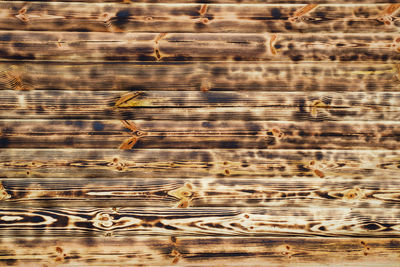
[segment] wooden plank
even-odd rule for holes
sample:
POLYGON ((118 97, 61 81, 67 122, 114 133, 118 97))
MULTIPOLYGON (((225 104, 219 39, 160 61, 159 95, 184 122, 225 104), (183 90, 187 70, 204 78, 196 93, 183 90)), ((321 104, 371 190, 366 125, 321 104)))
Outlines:
POLYGON ((169 150, 143 149, 126 150, 108 149, 24 149, 0 149, 0 177, 9 178, 102 178, 114 179, 121 178, 213 178, 218 177, 222 179, 276 179, 286 180, 302 178, 333 180, 343 182, 351 180, 362 181, 370 179, 392 182, 396 181, 400 174, 400 152, 384 150, 303 150, 227 149, 213 150, 209 149, 187 150, 167 149, 169 150))
POLYGON ((315 32, 321 33, 326 32, 364 33, 399 32, 399 25, 393 22, 400 18, 397 12, 390 13, 390 18, 384 16, 387 4, 365 5, 367 4, 317 5, 304 14, 298 15, 304 4, 283 5, 279 4, 222 4, 165 4, 129 4, 77 3, 52 3, 38 2, 34 3, 4 1, 0 3, 0 30, 51 31, 113 32, 209 32, 262 33, 266 31, 273 32, 300 32, 304 33, 315 32))
POLYGON ((207 33, 142 33, 44 32, 6 31, 0 31, 0 61, 17 60, 49 60, 82 62, 83 61, 210 61, 311 61, 386 61, 392 62, 400 60, 399 45, 400 35, 396 34, 294 34, 207 33))
POLYGON ((36 208, 0 208, 0 237, 58 236, 69 237, 101 236, 109 231, 116 236, 135 236, 144 234, 166 236, 176 235, 189 236, 193 235, 262 236, 268 237, 272 236, 289 237, 297 236, 308 237, 385 237, 396 238, 400 237, 399 229, 400 225, 399 214, 391 209, 355 208, 346 207, 322 208, 295 208, 291 207, 277 208, 270 207, 266 208, 194 208, 190 207, 185 209, 161 208, 122 208, 118 209, 106 208, 92 208, 87 206, 76 208, 54 208, 50 209, 36 208))
MULTIPOLYGON (((256 4, 266 4, 264 3, 273 4, 315 4, 315 1, 307 0, 189 0, 184 3, 189 3, 222 4, 243 4, 247 3, 256 4)), ((128 0, 61 0, 49 0, 45 2, 72 2, 103 3, 122 3, 128 6, 137 3, 177 3, 177 0, 138 0, 134 1, 128 0)), ((355 4, 359 4, 363 3, 368 4, 372 4, 383 3, 389 5, 392 3, 397 3, 397 0, 360 0, 355 4)), ((318 3, 325 4, 349 4, 348 0, 319 0, 318 3)), ((25 0, 24 2, 30 3, 31 2, 37 2, 37 0, 25 0)), ((7 0, 13 2, 20 2, 20 0, 7 0)))
POLYGON ((97 91, 56 91, 52 90, 23 92, 7 90, 0 90, 0 112, 0 119, 23 119, 27 118, 66 119, 123 119, 146 120, 228 120, 311 121, 395 121, 400 119, 400 92, 395 92, 308 92, 243 92, 221 91, 217 92, 153 91, 149 92, 97 91))
POLYGON ((109 120, 70 121, 58 120, 51 121, 45 120, 0 120, 0 126, 2 133, 0 141, 0 148, 124 148, 122 143, 135 141, 129 148, 147 148, 158 149, 162 148, 199 149, 229 148, 290 149, 355 149, 399 149, 400 123, 396 122, 300 122, 264 121, 149 121, 140 121, 130 122, 135 129, 128 129, 125 121, 109 120))
POLYGON ((11 178, 3 179, 2 184, 9 198, 3 200, 3 206, 19 208, 20 207, 80 207, 89 206, 106 208, 111 207, 177 207, 185 201, 189 207, 293 207, 304 208, 308 207, 321 208, 328 207, 373 208, 392 209, 400 207, 400 181, 388 179, 373 179, 366 176, 362 181, 349 178, 343 178, 317 179, 313 177, 290 179, 275 178, 263 179, 223 179, 216 178, 191 178, 187 179, 177 178, 127 179, 110 179, 98 178, 89 180, 85 179, 64 178, 27 179, 11 178))
POLYGON ((0 261, 8 265, 19 265, 30 266, 63 264, 67 265, 106 266, 117 264, 133 266, 145 265, 152 266, 177 264, 182 265, 211 266, 257 266, 261 265, 276 266, 334 266, 338 264, 353 266, 375 266, 383 264, 389 267, 398 266, 400 240, 395 238, 320 238, 316 239, 304 238, 280 238, 272 237, 268 238, 252 237, 189 237, 175 236, 167 237, 159 236, 113 237, 56 238, 49 237, 33 238, 1 238, 0 249, 2 253, 0 261))
POLYGON ((359 92, 389 91, 398 92, 400 88, 400 78, 398 64, 385 64, 374 62, 343 62, 339 63, 331 62, 311 62, 293 63, 272 62, 268 63, 256 62, 230 62, 184 63, 107 63, 25 62, 16 62, 0 62, 0 90, 67 90, 124 91, 129 90, 147 91, 151 90, 166 91, 265 91, 277 91, 282 92, 303 91, 307 92, 316 91, 342 92, 344 91, 359 92))

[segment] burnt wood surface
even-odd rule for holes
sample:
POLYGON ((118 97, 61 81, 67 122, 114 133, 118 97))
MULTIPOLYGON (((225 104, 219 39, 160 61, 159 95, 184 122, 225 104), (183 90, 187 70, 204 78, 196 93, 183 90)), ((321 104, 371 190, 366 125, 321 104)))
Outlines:
POLYGON ((0 1, 0 265, 15 266, 325 266, 400 266, 400 4, 393 0, 332 1, 286 0, 193 0, 182 2, 174 0, 59 0, 55 1, 0 1))

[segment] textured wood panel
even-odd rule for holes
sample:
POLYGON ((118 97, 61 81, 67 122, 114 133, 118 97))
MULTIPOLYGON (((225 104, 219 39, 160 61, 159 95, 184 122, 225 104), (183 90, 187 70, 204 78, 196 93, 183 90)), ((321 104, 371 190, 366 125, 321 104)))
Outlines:
POLYGON ((55 120, 49 125, 47 120, 0 120, 2 131, 0 146, 4 148, 122 148, 121 142, 132 140, 132 145, 124 149, 141 148, 160 148, 203 149, 226 148, 235 149, 239 148, 282 149, 351 149, 355 146, 359 149, 399 149, 399 143, 400 127, 398 122, 383 123, 369 122, 288 122, 278 121, 274 122, 218 121, 144 121, 128 122, 137 129, 130 129, 126 127, 126 121, 71 121, 55 120))
POLYGON ((47 237, 37 238, 2 238, 0 249, 3 254, 0 260, 7 265, 13 265, 36 266, 42 263, 51 266, 56 264, 73 265, 109 266, 117 264, 126 265, 143 265, 143 261, 149 265, 197 265, 220 266, 241 266, 246 265, 255 266, 268 264, 268 266, 335 266, 339 257, 344 265, 361 266, 375 266, 380 263, 389 266, 397 266, 400 243, 399 239, 391 238, 319 238, 315 239, 307 238, 282 238, 272 237, 268 238, 252 237, 189 237, 183 236, 159 237, 111 237, 92 237, 76 238, 64 237, 63 239, 47 237), (333 253, 335 257, 325 257, 333 253))
POLYGON ((47 62, 23 63, 17 61, 13 62, 0 62, 0 90, 79 90, 122 91, 126 90, 147 91, 153 90, 164 91, 261 91, 298 92, 341 92, 345 91, 358 92, 392 91, 397 93, 400 89, 400 80, 398 64, 389 64, 373 62, 344 63, 326 62, 309 62, 300 64, 273 62, 266 63, 258 62, 250 62, 218 63, 214 62, 200 63, 189 63, 184 62, 174 63, 83 63, 47 62))
POLYGON ((167 120, 241 120, 252 121, 256 120, 285 121, 376 121, 394 121, 400 119, 400 92, 310 92, 306 94, 302 92, 234 92, 230 91, 206 92, 198 92, 154 91, 150 92, 96 91, 56 91, 52 90, 20 92, 16 91, 0 90, 0 109, 5 111, 0 115, 1 119, 21 118, 102 119, 167 120))
POLYGON ((331 208, 320 207, 316 208, 272 208, 251 207, 243 208, 188 208, 184 209, 164 208, 137 208, 103 209, 86 206, 77 208, 42 208, 9 209, 5 208, 0 211, 0 236, 5 237, 13 236, 17 237, 54 236, 68 236, 73 237, 100 236, 109 230, 116 236, 159 235, 163 236, 180 235, 188 236, 197 235, 252 236, 303 236, 316 237, 325 236, 344 237, 348 236, 359 237, 378 237, 399 238, 400 217, 396 209, 352 208, 339 207, 331 208))
MULTIPOLYGON (((223 179, 213 178, 185 179, 179 178, 125 179, 90 179, 56 178, 4 179, 2 184, 8 197, 5 201, 11 206, 17 207, 21 205, 28 207, 64 207, 89 205, 99 207, 177 207, 182 201, 184 195, 188 195, 187 204, 193 207, 292 207, 306 208, 311 205, 315 208, 335 207, 368 208, 386 208, 390 210, 400 207, 400 182, 391 182, 389 176, 385 176, 381 179, 365 177, 362 182, 356 179, 347 177, 341 177, 332 182, 329 178, 320 180, 312 176, 293 179, 293 177, 284 178, 255 179, 231 178, 223 179)), ((320 172, 327 176, 332 176, 328 173, 320 172)))
POLYGON ((397 150, 294 150, 260 149, 199 149, 195 150, 187 149, 135 149, 131 150, 99 149, 25 149, 0 149, 0 176, 8 178, 88 178, 92 179, 103 178, 179 178, 183 180, 196 177, 200 178, 233 179, 239 178, 264 179, 297 179, 307 177, 315 179, 320 178, 340 182, 344 180, 358 180, 362 186, 362 180, 381 179, 390 183, 400 175, 400 155, 397 150))
POLYGON ((50 32, 0 31, 0 59, 5 60, 49 60, 72 61, 210 61, 331 61, 395 61, 400 59, 399 47, 400 35, 396 34, 294 34, 280 34, 220 33, 121 33, 81 32, 50 32))
POLYGON ((207 266, 400 266, 400 123, 400 5, 396 1, 362 0, 356 2, 323 0, 316 2, 292 0, 203 0, 180 3, 175 0, 81 0, 55 1, 0 1, 0 265, 35 266, 73 265, 78 266, 161 266, 168 265, 207 266))
POLYGON ((400 26, 398 14, 394 12, 391 17, 393 22, 384 19, 386 5, 382 4, 378 5, 316 5, 304 11, 304 5, 288 5, 260 4, 242 5, 228 4, 220 5, 210 4, 206 5, 196 4, 123 4, 59 3, 55 4, 50 3, 2 2, 0 6, 0 30, 66 31, 127 32, 236 32, 332 32, 358 33, 363 32, 399 32, 400 26))

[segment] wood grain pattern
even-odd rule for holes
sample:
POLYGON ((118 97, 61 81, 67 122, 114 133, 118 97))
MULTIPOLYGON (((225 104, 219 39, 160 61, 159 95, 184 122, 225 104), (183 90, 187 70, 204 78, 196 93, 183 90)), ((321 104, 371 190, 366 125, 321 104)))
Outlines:
MULTIPOLYGON (((322 179, 313 177, 256 179, 230 178, 226 179, 208 178, 192 179, 173 178, 131 179, 104 179, 98 178, 89 180, 72 178, 31 178, 27 179, 9 178, 3 180, 4 191, 9 195, 5 202, 11 207, 18 207, 22 205, 26 207, 77 207, 86 205, 105 208, 110 207, 176 207, 183 197, 173 192, 185 190, 189 207, 286 207, 305 208, 311 206, 315 208, 335 207, 340 206, 349 208, 380 208, 392 210, 400 207, 400 183, 391 181, 386 175, 383 179, 364 177, 362 183, 357 179, 346 177, 337 178, 333 182, 329 177, 322 179)), ((327 176, 332 176, 330 172, 325 171, 327 176)))
POLYGON ((133 92, 129 93, 122 91, 56 91, 52 90, 40 91, 36 90, 27 92, 0 90, 0 110, 5 111, 0 115, 0 119, 30 118, 63 119, 118 119, 151 120, 237 120, 258 121, 262 120, 279 121, 395 121, 400 118, 400 92, 310 92, 306 93, 302 92, 234 92, 230 91, 206 92, 183 92, 167 91, 133 92), (135 96, 132 100, 130 96, 135 96))
POLYGON ((399 64, 389 64, 373 62, 343 62, 339 63, 331 62, 305 62, 300 64, 285 62, 236 62, 232 63, 228 62, 220 63, 216 62, 196 63, 179 62, 137 63, 102 63, 30 62, 17 62, 0 62, 0 90, 20 90, 24 88, 29 90, 83 90, 106 91, 218 91, 237 91, 246 92, 250 91, 265 92, 275 91, 284 92, 341 92, 345 91, 356 92, 373 92, 378 91, 399 92, 400 88, 399 64))
POLYGON ((398 13, 393 12, 391 18, 393 22, 388 25, 382 16, 387 5, 383 4, 377 5, 318 5, 298 15, 304 4, 292 5, 262 4, 241 5, 231 4, 218 5, 214 4, 203 5, 199 4, 142 4, 134 3, 130 4, 76 3, 44 3, 8 2, 0 2, 0 30, 7 30, 46 31, 119 32, 231 32, 239 33, 248 32, 343 32, 347 33, 374 32, 399 32, 400 26, 398 13))
POLYGON ((152 148, 157 149, 166 148, 199 149, 229 148, 290 149, 350 149, 355 146, 359 149, 400 149, 398 140, 400 128, 398 122, 379 123, 373 122, 305 122, 261 121, 257 122, 235 121, 234 120, 225 122, 217 121, 134 121, 140 132, 133 132, 125 127, 122 122, 117 120, 97 121, 71 121, 55 120, 49 125, 47 120, 0 120, 2 131, 0 147, 5 148, 118 148, 122 142, 133 136, 139 139, 133 148, 152 148))
POLYGON ((89 237, 77 238, 65 237, 61 239, 53 237, 29 238, 2 238, 0 245, 1 256, 0 261, 8 265, 36 266, 40 264, 53 265, 67 265, 106 266, 118 264, 127 265, 141 265, 145 262, 149 265, 176 265, 237 266, 255 266, 267 264, 271 266, 335 266, 339 258, 344 265, 361 266, 376 266, 376 261, 389 267, 398 266, 397 262, 400 254, 399 250, 400 240, 395 238, 312 238, 246 237, 209 237, 199 236, 195 237, 179 236, 165 237, 161 236, 153 237, 149 236, 123 237, 108 236, 106 237, 89 237), (336 256, 332 257, 326 257, 327 254, 336 256), (117 260, 114 255, 118 255, 117 260))
POLYGON ((93 208, 87 206, 76 208, 24 208, 0 209, 0 236, 5 237, 13 236, 17 237, 56 236, 69 236, 73 237, 100 236, 109 231, 115 236, 158 235, 162 236, 181 235, 185 236, 200 235, 249 236, 279 236, 288 237, 292 236, 325 237, 378 237, 399 238, 400 219, 396 209, 377 209, 347 208, 343 207, 327 208, 296 208, 292 207, 276 208, 271 207, 267 208, 211 208, 188 208, 184 209, 164 208, 122 208, 118 209, 106 208, 93 208))
POLYGON ((370 179, 382 179, 389 183, 399 176, 400 155, 397 150, 300 150, 238 149, 158 149, 135 149, 131 150, 101 149, 25 149, 0 149, 0 176, 7 178, 88 178, 92 180, 99 178, 179 178, 183 180, 193 178, 208 178, 235 179, 239 178, 264 179, 296 179, 308 177, 313 180, 320 178, 336 181, 340 184, 344 180, 353 179, 361 182, 370 179), (315 170, 321 171, 323 175, 318 175, 315 170))
POLYGON ((400 5, 394 0, 331 1, 267 0, 203 0, 180 3, 175 0, 106 0, 16 1, 0 1, 0 265, 15 266, 277 266, 377 266, 400 267, 400 69, 400 5))
POLYGON ((218 33, 169 33, 159 40, 159 35, 164 33, 143 33, 59 32, 48 32, 0 31, 0 60, 30 60, 85 61, 204 61, 328 61, 384 61, 400 61, 399 45, 400 35, 396 34, 282 34, 218 33))

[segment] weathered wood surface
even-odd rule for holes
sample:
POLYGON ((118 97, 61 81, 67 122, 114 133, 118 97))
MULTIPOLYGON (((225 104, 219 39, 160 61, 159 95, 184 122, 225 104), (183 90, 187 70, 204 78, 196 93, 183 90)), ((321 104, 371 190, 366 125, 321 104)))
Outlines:
POLYGON ((161 236, 153 237, 149 236, 123 237, 108 236, 106 237, 89 237, 77 238, 65 237, 61 239, 57 237, 25 238, 1 238, 0 249, 3 255, 0 261, 7 265, 40 266, 66 265, 83 266, 89 265, 100 266, 120 265, 138 266, 146 264, 151 266, 180 265, 233 266, 259 266, 263 265, 274 266, 336 266, 339 258, 342 265, 357 266, 377 266, 376 262, 388 266, 398 266, 399 250, 400 244, 399 239, 391 238, 284 238, 272 237, 268 238, 254 237, 208 237, 200 236, 196 237, 178 236, 165 237, 161 236), (328 258, 326 254, 334 256, 328 258))
POLYGON ((382 179, 390 184, 394 180, 400 175, 400 154, 396 150, 288 150, 266 149, 195 149, 134 149, 130 150, 100 149, 25 149, 0 149, 0 175, 5 178, 4 183, 10 178, 90 178, 90 181, 99 178, 178 178, 184 179, 197 178, 234 179, 238 178, 265 179, 296 179, 308 177, 314 181, 318 178, 340 182, 354 180, 361 182, 357 185, 362 187, 362 181, 371 179, 376 180, 382 179))
MULTIPOLYGON (((35 178, 24 179, 18 178, 9 178, 3 181, 4 191, 9 197, 3 197, 9 206, 17 208, 22 205, 26 207, 78 207, 86 205, 105 208, 112 207, 177 207, 183 196, 173 193, 180 190, 189 196, 188 206, 195 207, 279 207, 306 208, 310 206, 317 208, 335 207, 340 206, 344 208, 379 208, 388 209, 389 213, 400 206, 400 182, 391 182, 389 176, 384 176, 382 180, 365 177, 361 181, 343 176, 333 182, 328 179, 317 179, 313 177, 255 179, 228 177, 221 179, 203 177, 197 179, 189 178, 185 179, 179 178, 125 179, 105 179, 45 178, 41 179, 35 178), (338 184, 340 178, 343 180, 338 184)), ((320 172, 327 176, 333 176, 329 173, 320 172)))
POLYGON ((63 236, 77 237, 94 236, 100 236, 109 230, 115 236, 158 235, 162 236, 181 235, 185 236, 200 235, 247 236, 281 236, 288 237, 293 236, 316 237, 378 237, 399 238, 400 220, 398 210, 386 208, 387 212, 383 213, 381 208, 347 208, 343 207, 327 208, 321 207, 299 208, 289 207, 277 208, 273 207, 265 208, 231 208, 219 207, 195 208, 191 207, 186 209, 174 208, 93 208, 87 206, 75 208, 14 208, 10 209, 4 208, 0 210, 0 237, 63 236))
POLYGON ((78 62, 85 61, 171 61, 331 61, 335 62, 362 61, 400 61, 400 35, 385 33, 368 34, 314 33, 284 33, 280 34, 268 33, 257 34, 247 33, 113 33, 91 32, 54 32, 0 31, 0 60, 37 60, 70 61, 78 62))
POLYGON ((383 4, 375 5, 355 4, 343 5, 316 5, 300 16, 299 12, 305 4, 291 5, 263 4, 240 5, 232 4, 217 5, 213 4, 140 4, 136 3, 128 4, 60 3, 42 3, 10 2, 6 1, 0 3, 0 30, 58 31, 133 32, 238 32, 334 32, 356 33, 365 32, 400 32, 400 17, 395 11, 390 16, 391 20, 384 18, 387 5, 383 4))
POLYGON ((107 91, 152 91, 246 91, 269 92, 273 91, 286 92, 339 92, 348 91, 353 92, 400 91, 400 78, 399 67, 397 63, 390 64, 374 62, 344 62, 340 63, 330 62, 310 62, 299 64, 284 62, 248 62, 220 63, 216 62, 198 63, 179 62, 175 63, 116 63, 92 63, 40 62, 0 62, 0 90, 84 90, 107 91))
POLYGON ((114 0, 14 1, 0 1, 0 265, 37 266, 73 265, 78 266, 150 266, 173 265, 204 266, 400 266, 400 4, 390 0, 331 1, 267 0, 202 0, 179 3, 175 0, 114 0))
POLYGON ((60 120, 53 120, 50 126, 47 120, 0 120, 2 131, 0 142, 0 148, 119 148, 125 140, 136 140, 130 148, 157 148, 206 149, 223 148, 236 149, 240 148, 279 149, 351 149, 355 146, 359 149, 399 149, 400 122, 379 123, 375 122, 298 122, 272 121, 246 122, 244 117, 242 121, 162 121, 156 120, 128 122, 136 127, 136 129, 126 128, 125 121, 113 120, 102 121, 60 120))
POLYGON ((234 120, 257 121, 263 120, 272 121, 374 121, 396 121, 400 119, 400 92, 309 92, 305 96, 304 92, 234 92, 230 91, 206 92, 186 91, 182 92, 170 91, 135 92, 113 91, 57 91, 53 90, 20 92, 16 91, 0 90, 0 109, 5 113, 0 114, 0 119, 48 118, 77 119, 106 119, 157 120, 234 120))

